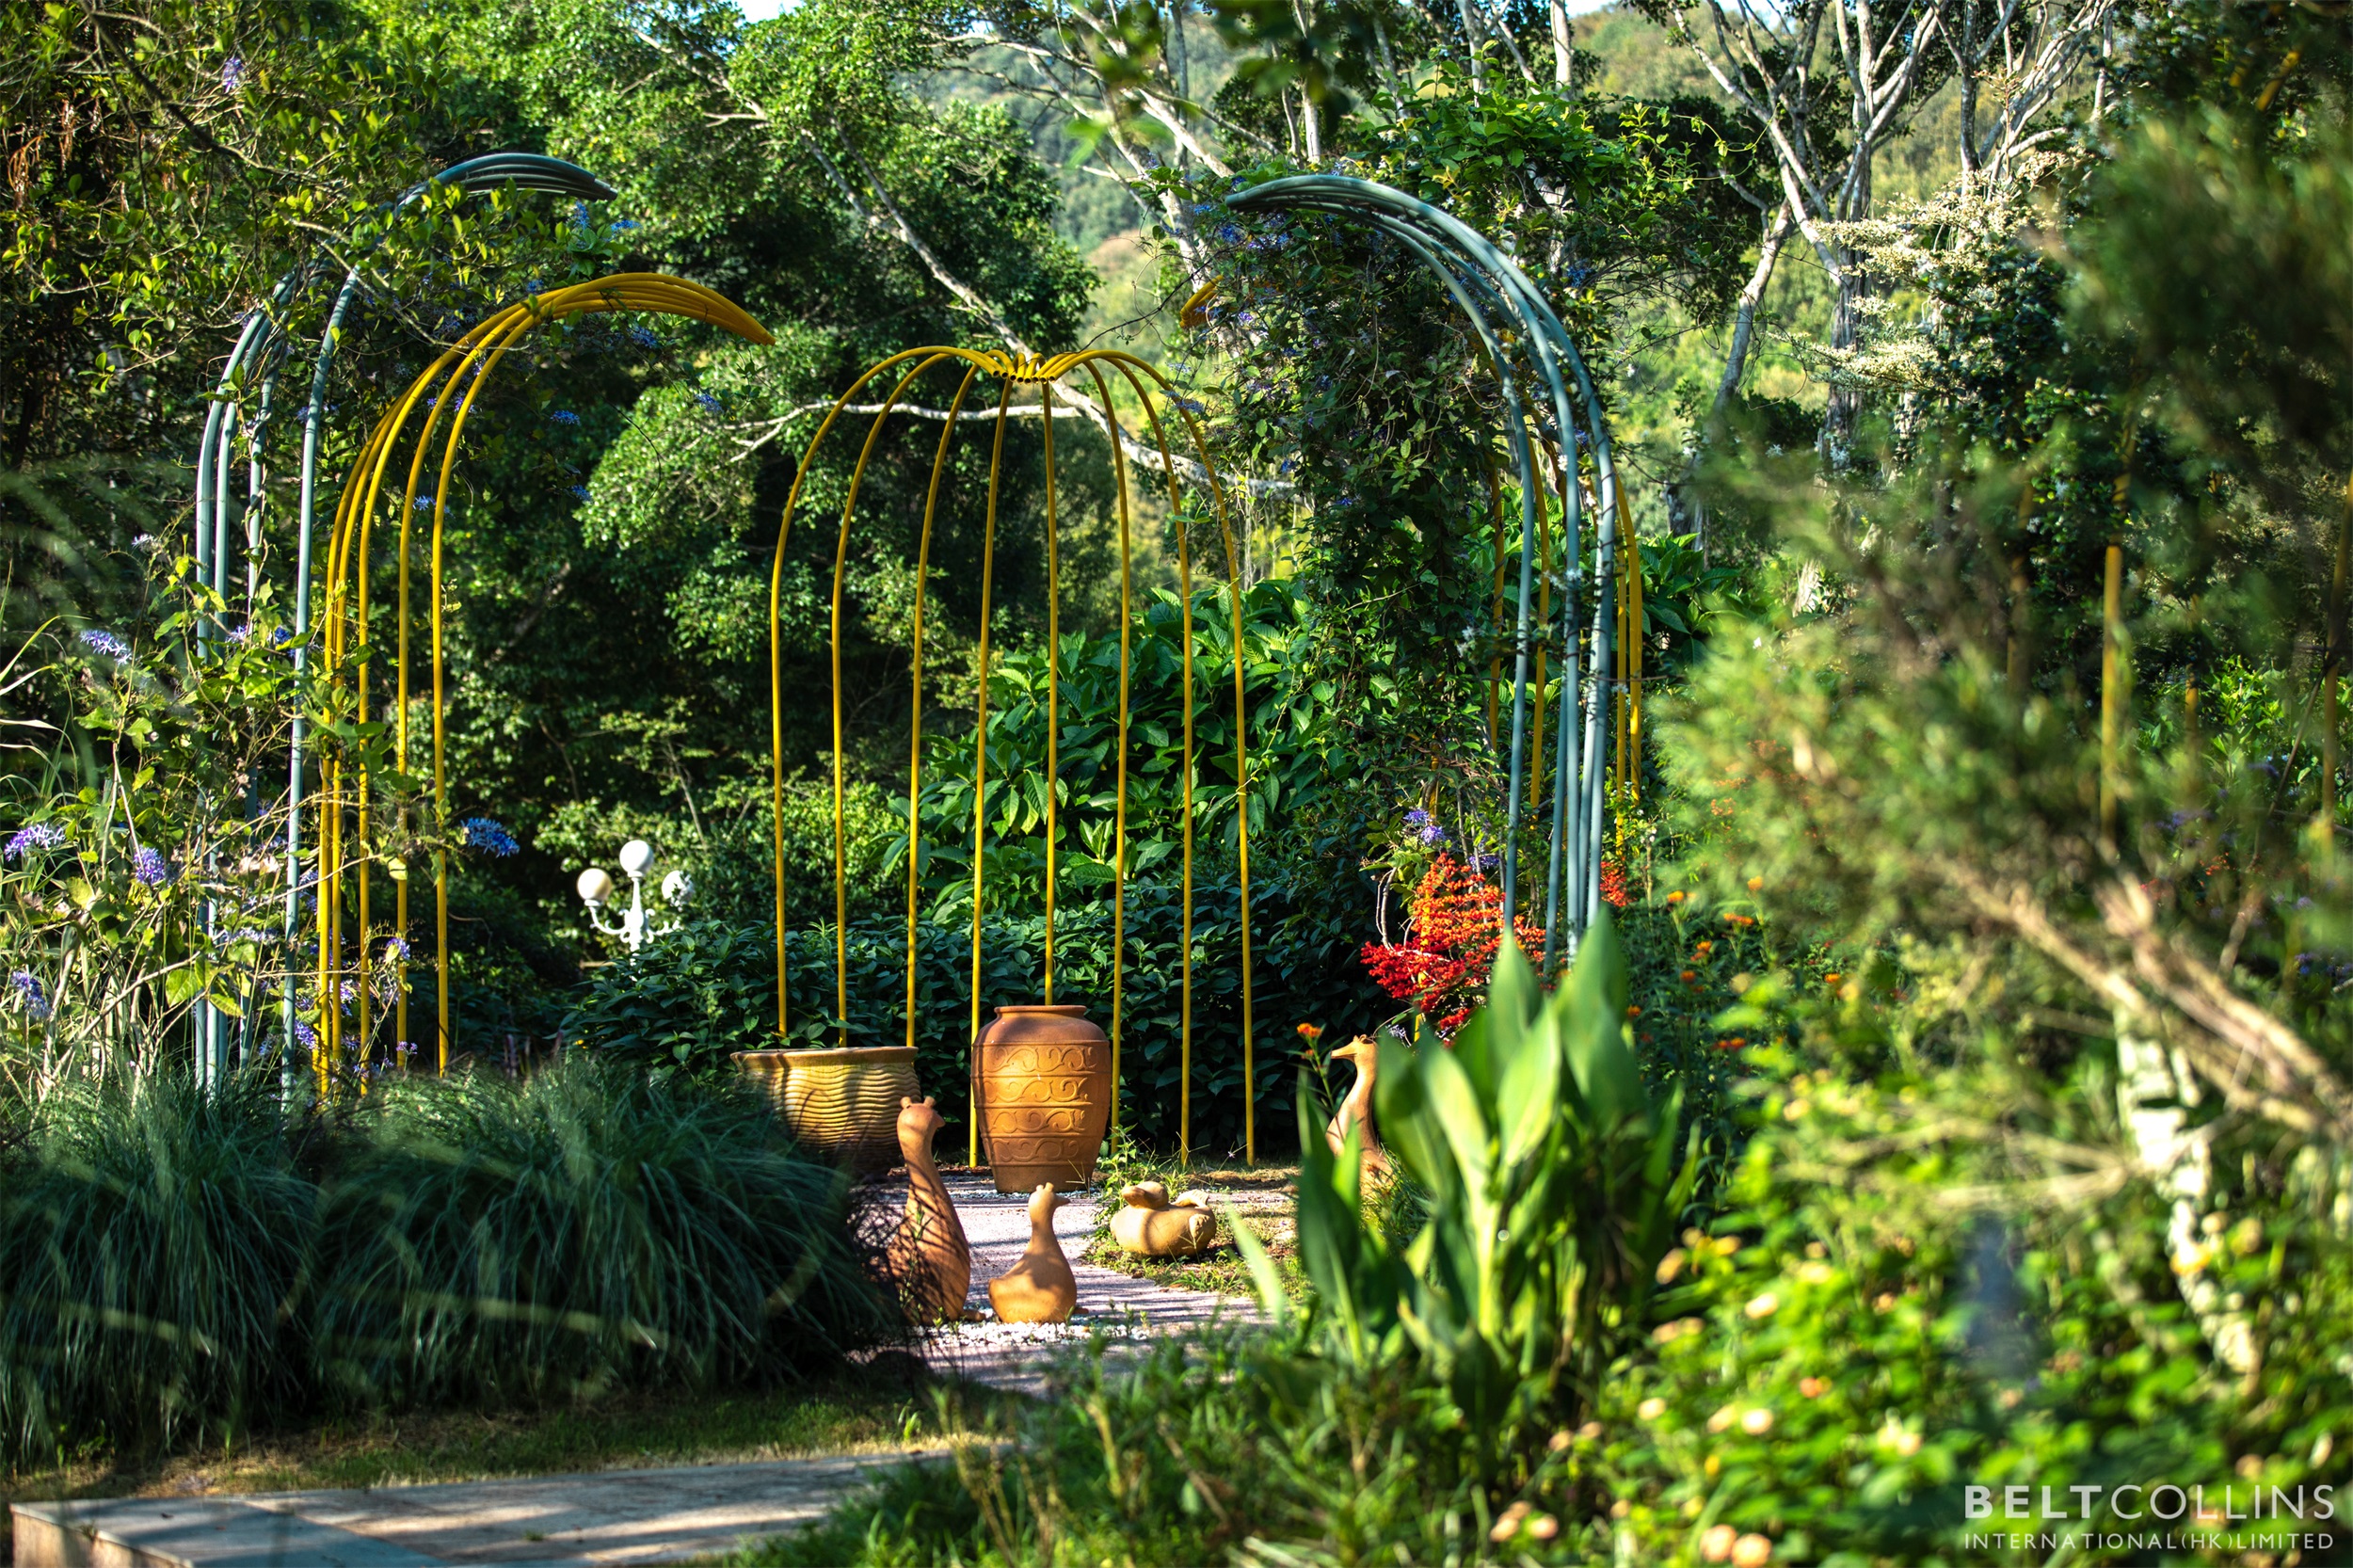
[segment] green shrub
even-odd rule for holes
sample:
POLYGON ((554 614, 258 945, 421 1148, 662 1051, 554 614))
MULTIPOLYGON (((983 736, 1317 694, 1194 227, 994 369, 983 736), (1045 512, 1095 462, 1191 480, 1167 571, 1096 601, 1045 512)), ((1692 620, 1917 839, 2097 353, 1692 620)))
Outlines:
POLYGON ((300 1368, 288 1345, 314 1221, 316 1186, 297 1168, 273 1082, 243 1078, 209 1095, 180 1076, 120 1074, 96 1084, 68 1083, 44 1105, 27 1141, 0 1168, 0 1461, 14 1464, 54 1456, 59 1446, 98 1439, 131 1448, 230 1434, 260 1409, 300 1398, 300 1368))
POLYGON ((886 1334, 892 1310, 863 1272, 846 1227, 844 1178, 795 1154, 749 1091, 653 1086, 619 1068, 577 1060, 517 1084, 481 1075, 390 1086, 361 1122, 362 1139, 338 1172, 322 1206, 315 1354, 318 1377, 347 1399, 373 1403, 584 1397, 622 1383, 668 1382, 692 1385, 813 1370, 886 1334))
MULTIPOLYGON (((1303 1159, 1297 1224, 1302 1262, 1315 1288, 1316 1344, 1359 1372, 1413 1352, 1428 1377, 1448 1389, 1475 1439, 1505 1450, 1537 1426, 1590 1400, 1612 1347, 1641 1327, 1654 1272, 1696 1185, 1698 1132, 1682 1135, 1676 1107, 1652 1108, 1627 1039, 1626 968, 1607 914, 1589 932, 1571 974, 1549 1000, 1513 942, 1499 950, 1488 1000, 1447 1044, 1422 1022, 1414 1048, 1385 1036, 1374 1087, 1377 1128, 1401 1173, 1417 1188, 1428 1217, 1402 1250, 1390 1243, 1384 1216, 1365 1212, 1354 1140, 1336 1160, 1318 1133, 1313 1097, 1303 1075, 1299 1100, 1303 1159)), ((1270 1314, 1282 1315, 1287 1303, 1262 1247, 1240 1236, 1270 1314)))
MULTIPOLYGON (((1770 1103, 1798 1127, 1758 1139, 1728 1195, 1737 1206, 1669 1257, 1655 1351, 1622 1364, 1569 1457, 1571 1484, 1625 1505, 1618 1522, 1593 1525, 1591 1545, 1641 1560, 1673 1560, 1714 1529, 1765 1537, 1777 1562, 2043 1561, 2048 1550, 1967 1544, 1973 1532, 2079 1530, 2077 1561, 2149 1561, 2137 1539, 2153 1528, 2143 1498, 2117 1487, 2200 1486, 2217 1508, 2232 1486, 2242 1516, 2255 1480, 2292 1496, 2339 1480, 2344 1432, 2346 1249, 2329 1223, 2295 1224, 2284 1208, 2217 1245, 2211 1266, 2231 1288, 2269 1302, 2265 1364, 2247 1379, 2216 1363, 2178 1299, 2164 1252, 2167 1201, 2138 1184, 2071 1216, 1972 1211, 1939 1200, 1954 1172, 1941 1151, 1926 1151, 1897 1185, 1860 1192, 1825 1176, 1821 1138, 1851 1128, 1850 1115, 1824 1116, 1812 1101, 1833 1097, 1851 1111, 1894 1108, 1905 1087, 1843 1089, 1827 1077, 1770 1103), (2063 1499, 2066 1522, 2006 1523, 1999 1499, 2011 1485, 2063 1499), (1970 1522, 1963 1486, 1993 1487, 1994 1515, 1970 1522)), ((2255 1553, 2295 1521, 2249 1517, 2219 1526, 2255 1553)))
POLYGON ((1084 1352, 1066 1368, 1057 1397, 1015 1409, 996 1444, 966 1447, 948 1477, 936 1465, 902 1469, 815 1528, 750 1548, 733 1560, 741 1568, 954 1563, 979 1568, 1106 1562, 1138 1565, 1540 1562, 1583 1561, 1524 1533, 1507 1545, 1491 1543, 1490 1531, 1516 1500, 1558 1481, 1558 1462, 1540 1446, 1531 1471, 1483 1472, 1468 1464, 1461 1416, 1442 1393, 1395 1367, 1327 1384, 1305 1419, 1271 1394, 1289 1359, 1279 1337, 1227 1334, 1155 1344, 1134 1362, 1084 1352))

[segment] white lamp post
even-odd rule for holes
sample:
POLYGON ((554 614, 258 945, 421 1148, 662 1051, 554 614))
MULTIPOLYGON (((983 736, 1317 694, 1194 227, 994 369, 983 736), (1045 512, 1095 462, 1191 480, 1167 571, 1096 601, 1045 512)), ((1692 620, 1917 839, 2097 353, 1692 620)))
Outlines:
MULTIPOLYGON (((616 924, 606 924, 600 910, 611 903, 616 887, 611 875, 594 865, 581 872, 575 888, 588 909, 591 921, 598 931, 621 938, 634 956, 646 942, 680 929, 680 921, 674 920, 659 927, 653 925, 642 898, 642 880, 654 860, 654 849, 646 840, 632 839, 622 846, 618 855, 619 867, 631 881, 631 900, 616 924)), ((664 877, 661 885, 662 898, 675 909, 683 909, 692 897, 692 882, 682 872, 674 870, 664 877)))

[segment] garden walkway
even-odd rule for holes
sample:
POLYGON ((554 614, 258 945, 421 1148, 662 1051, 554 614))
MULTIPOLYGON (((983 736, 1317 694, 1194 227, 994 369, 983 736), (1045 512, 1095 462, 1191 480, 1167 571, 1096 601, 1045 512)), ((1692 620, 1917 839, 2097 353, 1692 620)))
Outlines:
MULTIPOLYGON (((437 1563, 563 1564, 568 1568, 670 1561, 719 1555, 744 1541, 779 1534, 822 1516, 880 1470, 912 1460, 946 1459, 947 1447, 908 1451, 423 1485, 205 1497, 121 1499, 17 1505, 14 1525, 15 1568, 428 1568, 437 1563)), ((1056 1229, 1079 1279, 1080 1318, 1064 1326, 968 1322, 935 1334, 923 1350, 935 1370, 1006 1389, 1043 1393, 1056 1352, 1098 1332, 1128 1341, 1256 1311, 1235 1298, 1171 1288, 1077 1260, 1094 1226, 1095 1199, 1081 1192, 1056 1215, 1056 1229)), ((1025 1195, 998 1195, 985 1176, 958 1173, 947 1178, 973 1252, 972 1306, 987 1309, 986 1283, 1016 1260, 1029 1240, 1025 1195)))
MULTIPOLYGON (((1257 1304, 1240 1298, 1174 1288, 1080 1260, 1096 1224, 1096 1194, 1078 1192, 1055 1215, 1055 1231, 1078 1281, 1079 1315, 1067 1325, 1008 1325, 988 1321, 964 1323, 935 1334, 925 1348, 925 1358, 936 1372, 1032 1395, 1045 1392, 1054 1354, 1060 1346, 1083 1343, 1096 1334, 1126 1341, 1196 1327, 1221 1318, 1228 1321, 1256 1318, 1257 1304)), ((1029 1240, 1028 1194, 999 1194, 986 1175, 952 1172, 944 1176, 974 1257, 968 1307, 985 1314, 989 1306, 986 1284, 1016 1262, 1029 1240)))

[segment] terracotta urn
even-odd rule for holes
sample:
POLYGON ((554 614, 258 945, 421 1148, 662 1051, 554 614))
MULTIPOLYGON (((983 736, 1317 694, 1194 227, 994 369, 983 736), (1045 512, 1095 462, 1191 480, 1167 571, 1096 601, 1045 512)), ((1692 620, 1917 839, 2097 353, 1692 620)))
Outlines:
POLYGON ((880 1172, 897 1164, 901 1158, 896 1128, 902 1103, 918 1094, 913 1048, 894 1046, 824 1049, 776 1049, 736 1053, 739 1064, 759 1080, 797 1141, 812 1153, 862 1174, 880 1172))
POLYGON ((1080 1005, 1000 1005, 977 1040, 974 1051, 974 1093, 992 1176, 1000 1193, 1030 1192, 1044 1182, 1066 1191, 1090 1182, 1109 1123, 1112 1090, 1110 1043, 1080 1005))

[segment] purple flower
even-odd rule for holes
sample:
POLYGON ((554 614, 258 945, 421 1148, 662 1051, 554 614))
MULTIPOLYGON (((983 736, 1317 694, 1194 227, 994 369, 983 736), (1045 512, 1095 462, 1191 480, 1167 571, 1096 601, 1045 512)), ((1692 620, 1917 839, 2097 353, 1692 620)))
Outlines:
POLYGON ((519 842, 504 825, 493 819, 483 816, 463 819, 459 824, 460 841, 467 847, 476 849, 494 857, 508 857, 519 852, 519 842))
POLYGON ((247 67, 242 56, 232 55, 223 63, 221 70, 221 82, 224 92, 234 94, 240 91, 247 67))
POLYGON ((430 510, 434 504, 432 497, 419 495, 414 498, 412 504, 412 508, 417 511, 424 511, 430 510))
POLYGON ((632 323, 627 328, 627 335, 631 342, 641 347, 650 349, 660 347, 661 341, 655 332, 645 325, 632 323))
POLYGON ((175 873, 169 862, 162 853, 152 846, 140 846, 132 856, 132 877, 139 883, 150 888, 161 888, 172 881, 175 873))
POLYGON ((0 856, 8 860, 19 860, 34 850, 62 848, 69 842, 66 832, 55 822, 40 822, 26 825, 8 840, 4 850, 0 850, 0 856))
POLYGON ((548 416, 552 423, 564 425, 576 426, 580 424, 580 417, 576 412, 567 409, 552 409, 548 416))
POLYGON ((294 1033, 296 1044, 306 1050, 315 1050, 319 1043, 317 1032, 313 1027, 305 1020, 298 1018, 294 1021, 294 1033))
POLYGON ((716 416, 723 413, 724 408, 719 398, 707 391, 698 389, 693 394, 696 402, 708 413, 716 416))
POLYGON ((92 629, 80 632, 80 640, 91 652, 119 661, 128 660, 132 653, 131 646, 119 636, 104 630, 92 629))
POLYGON ((17 994, 17 999, 34 1022, 47 1021, 52 1014, 51 1005, 40 978, 30 970, 17 969, 11 976, 11 983, 17 994))
POLYGON ((584 485, 574 484, 568 488, 568 492, 578 501, 584 503, 590 499, 590 493, 584 485))
POLYGON ((410 958, 412 950, 405 938, 396 936, 388 939, 383 949, 383 962, 390 964, 407 963, 410 958))

